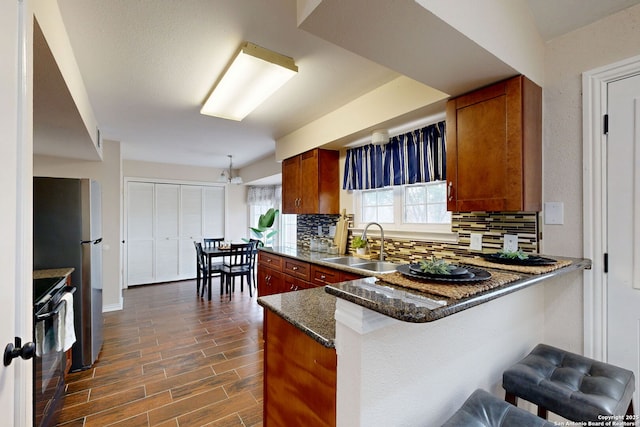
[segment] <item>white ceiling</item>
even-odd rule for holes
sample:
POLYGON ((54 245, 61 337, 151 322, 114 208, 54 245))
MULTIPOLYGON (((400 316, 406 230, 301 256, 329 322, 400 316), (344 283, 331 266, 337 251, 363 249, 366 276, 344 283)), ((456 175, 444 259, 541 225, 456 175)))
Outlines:
MULTIPOLYGON (((274 153, 275 140, 330 112, 398 76, 396 72, 321 39, 296 27, 296 0, 58 0, 63 20, 95 114, 104 138, 122 141, 122 157, 128 159, 224 168, 228 166, 227 154, 233 154, 234 167, 242 167, 274 153), (294 58, 300 73, 240 123, 201 115, 199 111, 202 101, 242 41, 249 41, 294 58)), ((640 2, 640 0, 526 0, 534 16, 543 39, 548 40, 640 2)), ((47 109, 66 113, 73 108, 65 104, 65 109, 52 105, 54 88, 60 89, 60 82, 54 82, 51 59, 36 50, 35 73, 36 87, 34 105, 34 152, 41 154, 65 153, 60 114, 46 115, 47 109), (57 137, 37 138, 46 133, 57 137)))

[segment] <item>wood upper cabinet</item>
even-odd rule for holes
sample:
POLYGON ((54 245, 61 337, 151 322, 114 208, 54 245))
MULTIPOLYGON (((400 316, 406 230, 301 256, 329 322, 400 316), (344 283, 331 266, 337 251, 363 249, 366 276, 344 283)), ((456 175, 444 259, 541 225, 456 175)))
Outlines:
POLYGON ((485 211, 541 211, 542 164, 542 144, 541 140, 542 124, 541 100, 542 94, 541 88, 523 76, 518 76, 458 97, 448 101, 446 109, 446 129, 448 210, 456 212, 485 211))
POLYGON ((319 149, 315 149, 283 161, 282 166, 282 197, 283 213, 288 214, 339 214, 339 184, 338 151, 319 149))

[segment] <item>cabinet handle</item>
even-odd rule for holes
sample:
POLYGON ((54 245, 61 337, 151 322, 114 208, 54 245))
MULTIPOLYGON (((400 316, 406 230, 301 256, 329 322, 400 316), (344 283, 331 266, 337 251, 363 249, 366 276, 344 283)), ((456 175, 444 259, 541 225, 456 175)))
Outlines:
POLYGON ((453 183, 450 181, 448 184, 447 192, 448 200, 451 201, 453 200, 453 183))
POLYGON ((298 286, 297 286, 293 284, 292 284, 289 290, 292 291, 296 291, 298 290, 298 286))
POLYGON ((294 266, 292 268, 293 271, 297 271, 299 268, 300 267, 294 266))
POLYGON ((267 263, 271 263, 273 261, 271 259, 267 258, 266 261, 267 263))
POLYGON ((323 273, 320 277, 321 280, 324 280, 326 277, 323 273))

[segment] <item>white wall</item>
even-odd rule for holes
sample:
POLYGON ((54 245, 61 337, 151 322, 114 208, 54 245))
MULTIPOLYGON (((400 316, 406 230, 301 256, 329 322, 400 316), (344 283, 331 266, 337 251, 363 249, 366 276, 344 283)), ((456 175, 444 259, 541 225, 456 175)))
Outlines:
POLYGON ((122 189, 120 143, 112 141, 104 141, 103 148, 103 162, 98 162, 46 156, 34 156, 34 176, 46 176, 72 178, 90 178, 100 182, 102 189, 103 253, 103 308, 107 311, 120 308, 122 304, 121 293, 122 267, 121 263, 122 249, 121 245, 122 203, 122 189))
POLYGON ((498 395, 503 395, 501 382, 504 369, 520 359, 542 340, 544 289, 536 285, 433 322, 415 324, 396 320, 338 298, 336 309, 336 349, 338 357, 337 394, 337 426, 437 426, 447 419, 475 389, 482 388, 498 395))
MULTIPOLYGON (((547 44, 545 59, 545 84, 543 92, 543 201, 559 201, 564 203, 564 225, 543 225, 543 253, 582 257, 582 212, 582 110, 581 81, 583 72, 633 56, 640 54, 640 4, 551 41, 547 44)), ((546 341, 555 344, 581 353, 583 349, 583 313, 582 309, 583 291, 581 281, 567 278, 567 283, 546 286, 546 341)), ((601 259, 592 261, 600 264, 601 259)))

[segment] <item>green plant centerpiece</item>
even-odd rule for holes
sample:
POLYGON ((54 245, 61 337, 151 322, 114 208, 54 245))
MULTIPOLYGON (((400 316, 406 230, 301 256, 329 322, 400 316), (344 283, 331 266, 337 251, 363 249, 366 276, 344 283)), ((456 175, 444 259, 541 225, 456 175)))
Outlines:
POLYGON ((279 212, 278 209, 271 208, 264 213, 260 215, 258 222, 257 227, 250 227, 251 230, 256 238, 260 241, 258 246, 264 246, 277 234, 278 230, 272 229, 276 217, 279 212))
POLYGON ((509 251, 501 250, 497 252, 498 257, 500 258, 514 260, 518 259, 519 260, 524 260, 528 259, 529 256, 521 250, 519 249, 516 251, 509 251))
POLYGON ((438 259, 433 256, 432 255, 431 259, 424 259, 419 261, 421 271, 428 274, 439 275, 450 275, 452 271, 458 268, 442 259, 438 259))
POLYGON ((365 237, 364 239, 360 236, 354 236, 351 242, 351 247, 355 249, 361 249, 366 247, 367 245, 367 240, 365 237))

